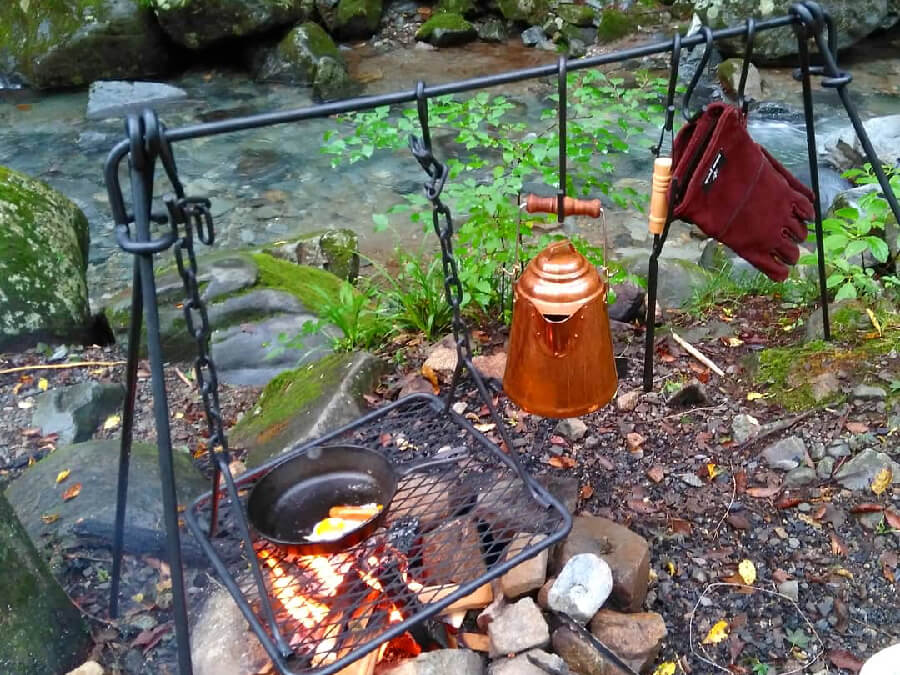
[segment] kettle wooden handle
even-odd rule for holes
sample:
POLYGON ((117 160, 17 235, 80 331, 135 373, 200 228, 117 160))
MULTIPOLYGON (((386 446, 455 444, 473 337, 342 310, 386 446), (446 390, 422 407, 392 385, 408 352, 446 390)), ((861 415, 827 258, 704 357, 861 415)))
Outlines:
POLYGON ((672 165, 672 158, 666 157, 655 158, 652 179, 650 209, 648 221, 648 228, 651 234, 656 235, 662 234, 668 214, 668 194, 671 181, 672 165))
MULTIPOLYGON (((564 197, 564 216, 581 215, 597 218, 602 214, 602 205, 600 199, 586 200, 564 197)), ((557 214, 558 201, 557 197, 542 197, 532 194, 527 194, 525 200, 526 212, 531 213, 538 213, 557 214)))

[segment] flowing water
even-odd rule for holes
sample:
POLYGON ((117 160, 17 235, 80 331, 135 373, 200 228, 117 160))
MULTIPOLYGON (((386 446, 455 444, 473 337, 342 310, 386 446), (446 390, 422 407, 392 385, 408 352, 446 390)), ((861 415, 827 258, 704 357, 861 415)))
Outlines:
MULTIPOLYGON (((433 244, 432 235, 397 218, 388 232, 375 234, 371 217, 421 189, 424 173, 408 152, 377 152, 369 160, 332 169, 331 158, 320 151, 324 131, 335 128, 335 120, 323 119, 177 143, 175 151, 180 173, 189 193, 211 197, 219 235, 217 248, 250 247, 327 227, 347 227, 359 233, 361 249, 369 256, 385 259, 397 245, 407 249, 433 244)), ((130 280, 130 260, 115 245, 102 170, 107 151, 124 136, 121 119, 86 120, 87 93, 0 91, 0 163, 43 179, 75 201, 89 218, 91 233, 89 280, 95 307, 130 280)), ((409 47, 377 55, 364 46, 346 52, 352 74, 366 84, 366 94, 411 88, 415 79, 436 83, 554 61, 555 55, 515 45, 475 44, 463 48, 432 51, 409 47)), ((308 89, 254 83, 241 73, 216 70, 208 72, 190 71, 169 82, 188 91, 189 99, 160 109, 160 115, 170 128, 190 123, 311 105, 308 89)), ((751 115, 750 132, 801 178, 808 176, 806 141, 799 87, 785 70, 764 70, 768 113, 751 115)), ((900 112, 895 57, 872 50, 857 55, 850 66, 856 77, 853 95, 864 117, 900 112)), ((536 124, 552 90, 550 82, 530 81, 505 87, 502 92, 519 104, 518 115, 536 124)), ((817 130, 819 135, 847 124, 833 92, 816 90, 817 130)), ((618 160, 616 179, 649 178, 650 160, 642 151, 618 160)), ((828 169, 821 176, 824 202, 846 183, 828 169)))

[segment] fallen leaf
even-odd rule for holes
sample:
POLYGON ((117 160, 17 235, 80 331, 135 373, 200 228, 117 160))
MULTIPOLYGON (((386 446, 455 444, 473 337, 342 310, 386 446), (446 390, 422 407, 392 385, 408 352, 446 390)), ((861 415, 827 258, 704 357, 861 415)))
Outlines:
POLYGON ((830 536, 831 550, 834 555, 843 556, 847 555, 847 549, 845 545, 837 534, 831 531, 830 536))
POLYGON ((692 532, 692 522, 679 518, 670 518, 669 524, 673 532, 681 534, 690 535, 692 532))
POLYGON ((885 579, 891 584, 895 583, 895 578, 891 567, 884 563, 882 563, 882 573, 885 579))
POLYGON ((746 471, 740 470, 734 474, 735 484, 735 490, 737 494, 741 494, 745 493, 746 489, 747 476, 746 471))
POLYGON ((661 465, 657 464, 647 470, 647 474, 650 479, 655 483, 660 483, 664 479, 665 475, 664 469, 661 465))
POLYGON ((27 103, 18 103, 17 105, 16 103, 16 108, 21 111, 29 111, 32 109, 32 105, 27 103))
POLYGON ((642 435, 636 432, 630 432, 626 434, 626 443, 629 450, 633 452, 637 451, 640 447, 646 440, 642 435))
POLYGON ((49 381, 45 378, 40 378, 38 381, 38 388, 42 391, 46 391, 49 387, 49 381))
POLYGON ((884 511, 884 517, 887 523, 892 529, 896 530, 900 530, 900 514, 892 510, 889 509, 884 511))
POLYGON ((675 565, 672 561, 668 561, 665 566, 667 571, 670 576, 674 577, 677 573, 677 569, 675 565))
POLYGON ((111 430, 117 428, 119 425, 121 420, 119 415, 114 414, 109 416, 106 420, 103 425, 103 430, 111 430))
POLYGON ((772 498, 780 491, 780 487, 750 487, 745 491, 748 495, 754 498, 772 498))
POLYGON ((586 500, 590 499, 593 495, 594 491, 591 485, 586 485, 582 486, 580 491, 580 495, 581 499, 586 500))
POLYGON ((139 604, 143 602, 144 598, 144 594, 142 592, 138 592, 140 593, 135 594, 131 597, 132 601, 139 604))
POLYGON ((636 498, 627 499, 627 506, 632 510, 638 513, 646 514, 648 515, 656 512, 656 507, 651 502, 636 498))
POLYGON ((700 644, 717 644, 728 638, 728 622, 724 620, 720 620, 714 624, 700 644))
POLYGON ((738 566, 738 572, 740 576, 747 585, 752 585, 755 583, 757 576, 755 565, 750 559, 743 559, 738 566))
POLYGON ((485 433, 491 431, 496 428, 496 423, 481 423, 473 425, 476 430, 480 432, 485 433))
POLYGON ((563 469, 573 468, 576 464, 575 459, 568 456, 563 455, 559 456, 554 456, 550 457, 547 463, 556 468, 563 469))
POLYGON ((75 483, 68 488, 62 495, 63 501, 68 501, 76 497, 81 493, 82 483, 75 483))
POLYGON ((834 569, 830 571, 834 574, 848 579, 853 580, 854 576, 850 571, 842 567, 834 569))
POLYGON ((775 504, 777 508, 782 509, 787 509, 795 507, 803 501, 799 498, 786 496, 778 500, 775 504))
POLYGON ((756 392, 749 392, 746 397, 747 401, 751 401, 763 399, 767 397, 767 395, 762 393, 756 392))
POLYGON ((740 530, 751 530, 751 523, 747 517, 738 513, 732 513, 727 516, 727 522, 734 528, 740 530))
POLYGON ((869 432, 869 427, 865 423, 857 422, 845 422, 845 428, 850 432, 856 434, 861 434, 869 432))
POLYGON ((852 513, 871 513, 880 512, 884 510, 884 506, 876 503, 865 502, 856 505, 850 509, 852 513))
POLYGON ((848 670, 857 673, 863 667, 863 662, 848 651, 843 649, 833 649, 828 651, 827 655, 828 659, 835 667, 848 670))
POLYGON ((164 635, 172 628, 172 623, 165 623, 159 625, 152 629, 142 632, 132 641, 131 646, 133 648, 143 647, 143 653, 145 654, 159 643, 164 635))
POLYGON ((663 662, 654 670, 653 675, 675 675, 676 671, 676 666, 675 662, 668 661, 670 662, 663 662))
POLYGON ((821 529, 822 525, 810 516, 804 513, 800 513, 797 517, 801 521, 812 527, 817 530, 821 529))
POLYGON ((56 513, 50 514, 42 514, 41 517, 42 522, 46 524, 51 524, 55 522, 60 518, 60 514, 56 513))
POLYGON ((890 486, 893 479, 892 470, 888 467, 883 467, 874 478, 871 484, 871 490, 876 495, 880 495, 890 486))
POLYGON ((438 379, 437 375, 431 366, 424 364, 421 368, 421 373, 432 385, 435 394, 438 394, 440 392, 440 388, 438 379))
POLYGON ((66 469, 61 471, 57 475, 55 482, 58 484, 62 482, 70 475, 70 469, 66 469))
POLYGON ((711 463, 707 463, 707 470, 710 480, 712 480, 722 472, 720 468, 714 463, 710 462, 711 463))

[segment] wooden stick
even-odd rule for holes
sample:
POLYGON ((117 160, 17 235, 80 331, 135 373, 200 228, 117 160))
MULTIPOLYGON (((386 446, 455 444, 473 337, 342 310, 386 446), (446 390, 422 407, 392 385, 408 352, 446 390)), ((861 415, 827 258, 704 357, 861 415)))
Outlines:
POLYGON ((23 366, 0 370, 0 375, 44 369, 57 370, 84 367, 112 367, 126 364, 126 361, 114 361, 110 362, 92 361, 87 362, 77 362, 61 364, 50 364, 23 366))
POLYGON ((471 633, 467 632, 461 634, 460 637, 463 644, 470 649, 475 651, 486 652, 490 652, 490 645, 488 636, 480 633, 471 633))
POLYGON ((190 387, 194 386, 193 384, 181 370, 177 366, 174 369, 176 375, 182 382, 190 387))
MULTIPOLYGON (((479 609, 487 606, 493 601, 493 591, 490 583, 486 583, 470 594, 452 603, 440 613, 444 615, 458 610, 479 609)), ((444 584, 446 585, 424 587, 417 595, 420 601, 427 605, 437 602, 451 594, 459 588, 459 584, 444 584)))
POLYGON ((724 376, 724 372, 713 362, 675 332, 673 330, 671 334, 675 341, 687 351, 692 356, 719 376, 724 376))

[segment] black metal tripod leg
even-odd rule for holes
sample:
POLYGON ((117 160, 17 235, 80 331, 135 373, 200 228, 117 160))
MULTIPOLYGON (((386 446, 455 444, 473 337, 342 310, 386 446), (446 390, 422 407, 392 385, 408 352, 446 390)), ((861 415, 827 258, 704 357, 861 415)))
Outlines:
POLYGON ((645 393, 650 392, 653 386, 654 368, 655 313, 658 277, 658 255, 654 252, 650 257, 648 264, 648 282, 647 305, 645 325, 645 339, 643 381, 643 389, 645 393))
POLYGON ((814 114, 811 88, 808 43, 808 34, 805 27, 797 27, 798 47, 801 64, 801 74, 804 114, 805 118, 811 187, 815 197, 814 202, 816 242, 821 309, 823 320, 823 335, 826 342, 831 340, 828 303, 827 278, 825 267, 825 257, 823 237, 822 214, 818 169, 814 114))
POLYGON ((131 449, 132 445, 136 390, 143 308, 140 274, 136 258, 133 267, 132 297, 128 339, 128 351, 126 377, 126 393, 123 408, 123 420, 118 473, 115 522, 114 527, 110 598, 110 616, 115 619, 118 615, 119 591, 123 548, 124 524, 126 511, 128 479, 131 449))

